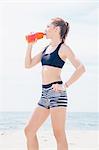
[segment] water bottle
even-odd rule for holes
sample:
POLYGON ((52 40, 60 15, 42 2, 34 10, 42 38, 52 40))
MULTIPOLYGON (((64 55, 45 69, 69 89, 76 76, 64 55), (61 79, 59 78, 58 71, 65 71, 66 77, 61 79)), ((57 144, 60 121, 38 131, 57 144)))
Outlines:
POLYGON ((36 40, 37 39, 38 40, 44 37, 45 33, 41 32, 35 32, 37 33, 32 33, 28 35, 26 35, 26 39, 28 43, 30 43, 36 40))

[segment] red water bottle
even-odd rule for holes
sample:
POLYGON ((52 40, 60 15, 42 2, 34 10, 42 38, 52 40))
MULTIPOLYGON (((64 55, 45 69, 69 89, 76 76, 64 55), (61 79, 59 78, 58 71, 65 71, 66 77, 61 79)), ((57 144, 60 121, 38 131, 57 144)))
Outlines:
POLYGON ((36 40, 35 39, 37 39, 37 40, 43 38, 45 34, 46 33, 40 32, 35 32, 37 33, 30 34, 26 36, 26 39, 28 43, 30 43, 36 40))

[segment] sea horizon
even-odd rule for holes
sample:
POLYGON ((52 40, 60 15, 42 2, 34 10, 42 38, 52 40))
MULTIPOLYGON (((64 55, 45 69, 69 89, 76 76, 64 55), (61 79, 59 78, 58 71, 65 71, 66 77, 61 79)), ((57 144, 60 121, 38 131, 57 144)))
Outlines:
MULTIPOLYGON (((99 130, 99 112, 68 112, 68 113, 66 117, 66 129, 69 130, 99 130)), ((8 112, 3 112, 5 111, 1 112, 0 113, 0 132, 4 132, 18 130, 23 130, 25 126, 26 123, 31 115, 32 112, 27 111, 21 112, 17 112, 19 111, 15 112, 14 111, 8 112)), ((51 120, 50 115, 46 121, 45 121, 41 127, 42 131, 48 130, 52 128, 51 125, 51 120)))

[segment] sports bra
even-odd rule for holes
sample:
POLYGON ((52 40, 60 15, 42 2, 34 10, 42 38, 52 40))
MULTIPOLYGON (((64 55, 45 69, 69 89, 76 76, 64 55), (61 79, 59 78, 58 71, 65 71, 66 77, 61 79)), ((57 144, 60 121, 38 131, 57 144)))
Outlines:
POLYGON ((63 43, 64 42, 61 42, 54 51, 48 54, 45 54, 45 52, 49 45, 45 47, 44 52, 43 50, 41 60, 42 66, 45 65, 51 66, 55 67, 62 68, 65 62, 62 60, 58 54, 58 52, 60 48, 63 43))

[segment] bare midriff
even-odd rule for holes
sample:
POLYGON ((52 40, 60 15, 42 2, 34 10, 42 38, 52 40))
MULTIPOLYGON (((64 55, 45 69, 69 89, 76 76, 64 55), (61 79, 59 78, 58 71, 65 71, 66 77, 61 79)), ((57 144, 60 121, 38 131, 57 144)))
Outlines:
POLYGON ((47 84, 57 81, 61 81, 61 75, 60 77, 61 72, 61 68, 51 66, 45 65, 43 65, 42 68, 42 84, 45 84, 43 85, 47 84))

